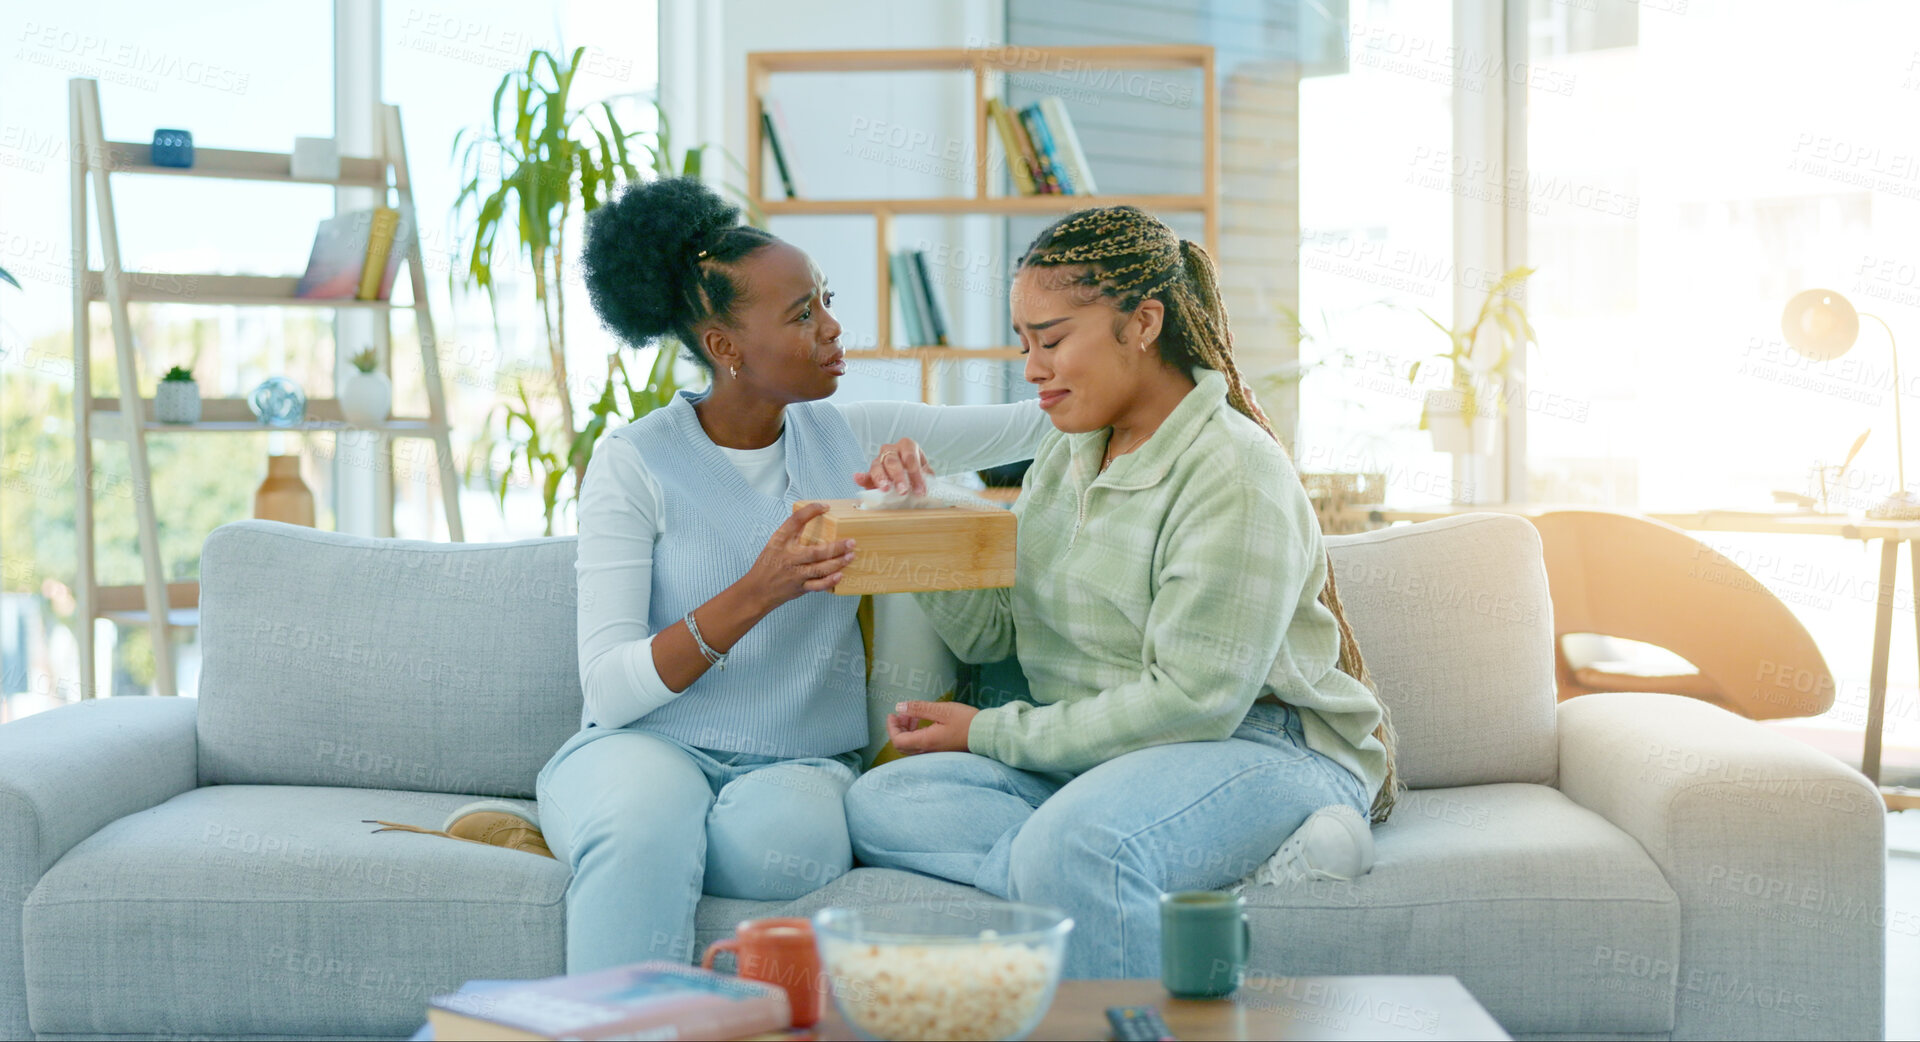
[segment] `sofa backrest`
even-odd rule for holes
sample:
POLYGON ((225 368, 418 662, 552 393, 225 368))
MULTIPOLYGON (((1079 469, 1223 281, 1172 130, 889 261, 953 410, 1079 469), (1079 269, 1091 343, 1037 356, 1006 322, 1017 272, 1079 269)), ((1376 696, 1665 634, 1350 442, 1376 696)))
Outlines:
POLYGON ((207 538, 201 560, 198 745, 200 784, 282 784, 359 787, 531 797, 539 768, 579 726, 582 703, 576 648, 575 539, 551 538, 492 544, 449 544, 358 537, 251 519, 222 526, 207 538))
POLYGON ((1477 513, 1326 540, 1345 614, 1396 730, 1400 777, 1412 789, 1502 782, 1553 782, 1557 775, 1556 703, 1551 607, 1539 536, 1531 523, 1517 516, 1477 513))

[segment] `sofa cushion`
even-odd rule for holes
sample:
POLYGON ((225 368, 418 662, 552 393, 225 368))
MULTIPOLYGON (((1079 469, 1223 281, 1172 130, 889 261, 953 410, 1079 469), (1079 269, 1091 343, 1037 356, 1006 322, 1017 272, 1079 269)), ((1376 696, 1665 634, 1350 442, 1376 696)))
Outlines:
POLYGON ((1244 893, 1255 932, 1248 987, 1285 989, 1284 976, 1451 973, 1513 1035, 1655 1033, 1663 1037, 1673 1028, 1680 929, 1679 899, 1641 847, 1619 829, 1550 788, 1525 783, 1408 792, 1388 822, 1376 829, 1377 862, 1372 872, 1356 881, 1249 887, 1244 893))
POLYGON ((712 942, 732 934, 742 920, 769 917, 809 917, 827 906, 863 908, 894 904, 913 904, 947 911, 958 917, 979 917, 979 909, 1004 902, 972 887, 896 869, 861 867, 794 901, 774 902, 704 896, 696 910, 696 940, 699 954, 712 942))
POLYGON ((436 826, 469 796, 348 788, 224 786, 197 789, 112 823, 74 848, 41 879, 24 908, 27 997, 33 1030, 43 1036, 292 1034, 406 1037, 420 1024, 426 1000, 472 979, 533 978, 562 972, 566 866, 535 855, 433 836, 372 832, 366 818, 436 826))
POLYGON ((1357 535, 1326 537, 1345 614, 1398 735, 1397 762, 1401 780, 1413 789, 1497 782, 1554 782, 1557 766, 1554 663, 1551 606, 1538 533, 1528 521, 1511 515, 1471 514, 1357 535))
POLYGON ((537 772, 579 724, 582 703, 575 636, 575 540, 562 538, 491 544, 444 544, 355 537, 266 521, 242 521, 217 528, 203 545, 199 633, 203 651, 198 730, 200 784, 273 784, 359 787, 531 797, 537 772))

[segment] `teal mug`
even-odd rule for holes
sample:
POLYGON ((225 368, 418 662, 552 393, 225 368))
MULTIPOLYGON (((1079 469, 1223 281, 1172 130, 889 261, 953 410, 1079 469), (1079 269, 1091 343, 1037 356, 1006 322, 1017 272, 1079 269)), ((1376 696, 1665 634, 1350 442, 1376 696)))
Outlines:
POLYGON ((1177 998, 1221 998, 1232 994, 1244 979, 1251 945, 1251 926, 1241 898, 1235 894, 1213 891, 1180 891, 1161 895, 1162 955, 1162 981, 1168 992, 1177 998))

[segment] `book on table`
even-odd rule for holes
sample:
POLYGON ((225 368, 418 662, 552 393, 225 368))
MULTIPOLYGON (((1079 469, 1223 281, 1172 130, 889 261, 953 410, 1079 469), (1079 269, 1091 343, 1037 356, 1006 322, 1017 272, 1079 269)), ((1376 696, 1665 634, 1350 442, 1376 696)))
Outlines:
POLYGON ((733 1039, 782 1031, 792 1024, 787 991, 775 985, 733 977, 670 961, 652 961, 599 971, 434 997, 427 1014, 435 1038, 536 1040, 642 1038, 733 1039))

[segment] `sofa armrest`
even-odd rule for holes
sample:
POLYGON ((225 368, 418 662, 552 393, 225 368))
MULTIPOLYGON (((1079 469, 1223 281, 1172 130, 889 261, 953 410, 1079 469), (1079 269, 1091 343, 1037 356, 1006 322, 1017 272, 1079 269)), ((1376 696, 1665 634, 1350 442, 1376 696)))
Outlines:
POLYGON ((173 697, 125 697, 83 701, 0 726, 0 1038, 28 1038, 21 926, 23 902, 44 873, 70 849, 109 823, 197 787, 196 699, 173 697))
POLYGON ((1671 694, 1615 693, 1580 696, 1559 705, 1560 789, 1567 797, 1607 818, 1640 843, 1682 902, 1679 966, 1664 967, 1635 953, 1595 951, 1596 964, 1619 972, 1623 989, 1652 973, 1677 984, 1674 1038, 1880 1038, 1884 1036, 1886 930, 1902 928, 1886 917, 1884 806, 1865 777, 1825 754, 1716 706, 1671 694))

